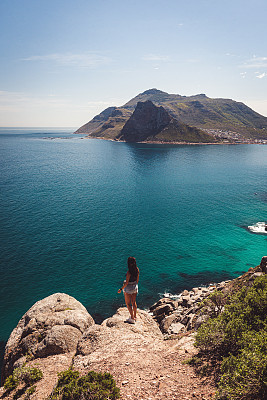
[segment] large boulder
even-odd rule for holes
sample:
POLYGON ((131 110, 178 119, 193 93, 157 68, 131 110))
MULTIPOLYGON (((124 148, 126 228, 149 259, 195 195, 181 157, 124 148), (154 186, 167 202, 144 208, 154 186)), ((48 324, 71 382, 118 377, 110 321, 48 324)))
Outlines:
MULTIPOLYGON (((83 335, 79 341, 76 354, 73 360, 73 365, 75 369, 81 370, 85 368, 99 368, 99 366, 106 363, 111 365, 137 361, 142 363, 142 356, 140 361, 140 353, 147 353, 151 355, 159 352, 164 345, 163 336, 157 324, 149 313, 138 309, 137 322, 133 325, 126 322, 130 312, 125 308, 120 308, 113 316, 107 319, 100 325, 91 326, 83 335)), ((147 357, 144 357, 144 362, 147 362, 147 357)))
POLYGON ((87 329, 95 323, 93 319, 82 304, 71 296, 61 293, 56 293, 41 300, 34 304, 23 316, 20 320, 17 326, 12 332, 6 345, 3 366, 3 380, 11 373, 16 366, 21 366, 26 359, 40 358, 58 354, 62 354, 76 351, 77 343, 87 329))
POLYGON ((265 272, 263 273, 267 274, 267 256, 266 256, 262 257, 262 259, 260 265, 262 272, 265 272))

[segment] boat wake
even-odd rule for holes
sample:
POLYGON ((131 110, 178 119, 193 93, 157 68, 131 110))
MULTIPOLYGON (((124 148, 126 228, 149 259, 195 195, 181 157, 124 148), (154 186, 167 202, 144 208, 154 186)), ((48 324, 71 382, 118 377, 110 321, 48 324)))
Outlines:
POLYGON ((249 226, 248 227, 249 231, 251 231, 253 233, 260 233, 267 234, 267 223, 263 222, 257 222, 256 224, 249 226))

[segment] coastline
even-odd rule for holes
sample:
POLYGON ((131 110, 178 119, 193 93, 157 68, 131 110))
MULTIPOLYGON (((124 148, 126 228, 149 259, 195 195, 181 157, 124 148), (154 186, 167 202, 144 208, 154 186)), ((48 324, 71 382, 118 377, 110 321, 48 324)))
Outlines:
POLYGON ((183 142, 169 141, 171 142, 160 141, 145 141, 129 142, 122 140, 110 139, 112 138, 96 137, 90 136, 86 133, 84 133, 85 137, 81 137, 81 139, 97 139, 115 142, 122 143, 135 144, 150 144, 171 145, 191 145, 189 146, 198 145, 239 145, 248 144, 263 145, 267 145, 267 140, 264 140, 264 142, 254 141, 249 140, 249 141, 240 142, 240 141, 236 142, 232 141, 232 142, 183 142))
POLYGON ((230 295, 243 287, 250 286, 257 277, 267 274, 267 256, 261 258, 260 264, 255 267, 250 267, 248 271, 236 278, 216 283, 211 283, 205 286, 194 287, 189 290, 184 290, 177 295, 163 297, 150 307, 149 311, 158 324, 162 333, 166 339, 171 339, 184 336, 196 331, 209 317, 209 305, 207 308, 207 302, 210 295, 220 296, 220 292, 224 295, 230 295))

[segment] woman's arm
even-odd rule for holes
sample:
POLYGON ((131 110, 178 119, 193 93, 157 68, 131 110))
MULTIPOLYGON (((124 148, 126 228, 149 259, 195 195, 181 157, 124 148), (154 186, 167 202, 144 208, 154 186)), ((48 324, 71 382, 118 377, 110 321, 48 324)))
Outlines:
POLYGON ((130 277, 130 275, 129 271, 127 271, 126 278, 126 280, 122 286, 118 291, 118 293, 122 293, 120 292, 128 285, 130 277))
POLYGON ((138 271, 136 282, 138 283, 139 281, 139 268, 138 271))

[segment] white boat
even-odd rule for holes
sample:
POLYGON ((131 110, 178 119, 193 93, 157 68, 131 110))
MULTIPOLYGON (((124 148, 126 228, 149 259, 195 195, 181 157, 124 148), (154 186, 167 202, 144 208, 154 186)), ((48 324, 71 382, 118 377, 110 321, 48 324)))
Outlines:
POLYGON ((248 227, 249 230, 254 233, 263 233, 267 234, 267 223, 263 222, 257 222, 255 225, 249 226, 248 227))

